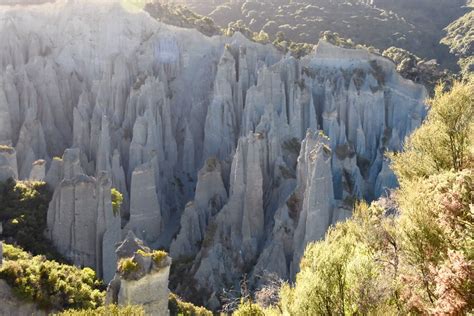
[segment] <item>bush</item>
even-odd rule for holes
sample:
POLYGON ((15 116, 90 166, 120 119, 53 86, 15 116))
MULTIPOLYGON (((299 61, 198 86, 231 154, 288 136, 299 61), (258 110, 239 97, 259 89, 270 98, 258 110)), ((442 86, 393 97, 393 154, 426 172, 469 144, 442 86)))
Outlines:
POLYGON ((108 306, 103 306, 96 309, 82 310, 68 310, 55 316, 144 316, 145 312, 141 306, 128 306, 106 305, 108 306))
POLYGON ((111 194, 112 204, 114 216, 116 216, 120 215, 120 212, 121 206, 123 202, 123 196, 117 189, 113 188, 111 190, 111 194))
MULTIPOLYGON (((167 252, 160 250, 154 250, 151 252, 147 252, 140 249, 136 253, 144 257, 151 257, 151 258, 153 262, 156 267, 161 268, 165 266, 168 256, 167 252)), ((133 258, 128 258, 133 261, 134 261, 133 258)))
POLYGON ((118 268, 118 270, 122 276, 126 279, 130 277, 133 273, 138 271, 139 267, 138 263, 133 260, 133 258, 124 258, 119 261, 118 268))
POLYGON ((474 140, 474 82, 467 83, 455 82, 451 90, 446 93, 441 85, 436 89, 435 96, 430 102, 431 108, 425 123, 409 137, 404 148, 403 154, 392 154, 391 157, 393 162, 392 166, 398 177, 400 182, 409 181, 418 177, 426 177, 453 169, 458 171, 473 165, 472 148, 474 140))
POLYGON ((0 268, 0 279, 4 279, 13 289, 14 293, 21 298, 35 303, 41 308, 47 310, 61 310, 67 308, 76 308, 80 309, 89 308, 95 308, 102 305, 105 293, 100 290, 102 283, 96 279, 95 272, 89 268, 80 269, 76 267, 47 260, 42 256, 32 256, 21 250, 10 245, 4 244, 4 261, 0 268))
POLYGON ((403 211, 400 217, 398 226, 400 233, 399 243, 403 251, 400 262, 400 281, 403 285, 401 290, 402 300, 410 312, 426 314, 435 314, 460 315, 474 308, 474 285, 473 278, 474 272, 473 257, 474 215, 472 211, 472 207, 474 200, 474 174, 471 169, 458 172, 449 172, 405 184, 402 188, 398 198, 400 207, 403 211))
POLYGON ((64 262, 63 258, 56 250, 52 244, 43 234, 47 226, 47 212, 52 195, 44 182, 40 182, 20 181, 16 182, 11 179, 4 183, 0 183, 0 222, 3 222, 3 237, 11 238, 23 248, 36 255, 44 255, 48 258, 58 260, 64 262))
POLYGON ((235 316, 265 316, 265 314, 262 308, 258 305, 254 303, 253 303, 249 300, 242 300, 241 303, 238 308, 233 314, 235 316))
POLYGON ((212 312, 209 311, 203 307, 199 307, 189 303, 183 301, 173 293, 170 293, 168 307, 171 315, 175 316, 175 315, 198 316, 212 316, 212 312))
POLYGON ((390 303, 392 297, 391 280, 386 278, 390 269, 377 262, 390 262, 390 257, 384 254, 382 250, 389 247, 384 238, 392 233, 386 228, 388 219, 384 218, 382 210, 375 205, 369 207, 363 203, 356 207, 354 218, 344 223, 340 223, 330 230, 323 241, 309 244, 305 251, 296 280, 295 286, 283 285, 281 293, 281 304, 284 311, 291 315, 310 315, 383 314, 393 308, 390 303))
POLYGON ((164 262, 167 259, 168 255, 165 251, 157 250, 156 250, 151 253, 151 255, 152 259, 156 266, 161 267, 164 262))

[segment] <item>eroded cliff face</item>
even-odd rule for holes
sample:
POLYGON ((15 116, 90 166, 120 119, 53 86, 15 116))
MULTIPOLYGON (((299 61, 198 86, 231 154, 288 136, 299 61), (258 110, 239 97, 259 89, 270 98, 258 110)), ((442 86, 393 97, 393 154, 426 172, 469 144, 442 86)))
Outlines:
POLYGON ((382 154, 387 150, 400 150, 404 138, 420 124, 425 114, 425 88, 399 77, 390 61, 362 50, 342 49, 321 41, 312 54, 299 60, 279 54, 273 47, 256 44, 237 34, 232 37, 207 37, 194 30, 176 28, 161 23, 142 12, 128 12, 116 1, 90 3, 79 1, 60 1, 35 7, 0 8, 0 120, 0 143, 13 148, 0 151, 0 174, 11 174, 22 179, 43 176, 39 160, 45 167, 44 179, 56 190, 48 213, 50 236, 60 250, 80 264, 92 266, 110 277, 112 256, 121 219, 112 218, 109 189, 114 186, 124 194, 125 200, 121 211, 122 227, 133 231, 153 247, 169 248, 174 259, 190 262, 184 281, 173 285, 183 294, 199 291, 203 300, 215 306, 222 289, 237 286, 242 274, 248 274, 255 285, 264 271, 274 272, 284 278, 293 278, 298 269, 298 262, 307 243, 323 237, 329 225, 350 215, 351 201, 357 198, 375 199, 397 183, 382 154), (51 157, 64 156, 63 160, 51 157))

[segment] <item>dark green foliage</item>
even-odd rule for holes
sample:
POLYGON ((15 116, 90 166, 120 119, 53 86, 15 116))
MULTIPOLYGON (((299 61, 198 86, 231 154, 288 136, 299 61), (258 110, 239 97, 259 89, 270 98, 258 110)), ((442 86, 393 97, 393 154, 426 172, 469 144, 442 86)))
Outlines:
POLYGON ((431 108, 425 123, 407 139, 403 154, 392 154, 393 168, 399 178, 399 182, 410 181, 418 177, 426 177, 453 169, 458 171, 472 166, 473 162, 472 153, 474 141, 474 86, 472 82, 465 83, 455 82, 451 91, 445 92, 441 86, 437 89, 435 97, 430 102, 431 108))
POLYGON ((106 305, 108 306, 103 306, 96 309, 80 310, 68 310, 55 316, 145 316, 144 309, 140 306, 128 306, 106 305))
POLYGON ((460 58, 459 63, 462 70, 462 74, 467 77, 473 75, 474 71, 474 3, 471 2, 470 7, 471 11, 450 24, 445 29, 447 33, 446 37, 441 40, 441 43, 449 46, 451 52, 460 58))
POLYGON ((44 255, 49 259, 63 260, 51 243, 43 234, 47 226, 47 211, 52 195, 47 186, 44 182, 34 182, 20 181, 16 182, 11 179, 4 183, 0 183, 0 220, 3 224, 3 238, 11 238, 23 248, 28 251, 36 255, 44 255))
POLYGON ((168 306, 171 316, 183 315, 184 316, 212 316, 212 312, 209 311, 203 307, 199 307, 187 302, 182 301, 179 297, 172 293, 170 293, 168 306))
POLYGON ((5 243, 4 248, 4 261, 0 268, 0 279, 4 279, 13 289, 14 292, 19 298, 34 302, 41 308, 47 310, 62 310, 68 308, 86 309, 95 308, 102 305, 105 293, 101 291, 101 282, 97 279, 94 271, 89 268, 80 269, 76 267, 47 260, 44 256, 33 256, 19 249, 5 243))
POLYGON ((396 64, 397 70, 402 76, 415 82, 424 84, 426 86, 430 93, 433 93, 435 88, 441 81, 447 83, 452 80, 453 75, 449 72, 441 69, 435 61, 427 61, 406 50, 396 47, 390 47, 382 53, 383 56, 389 58, 396 64))

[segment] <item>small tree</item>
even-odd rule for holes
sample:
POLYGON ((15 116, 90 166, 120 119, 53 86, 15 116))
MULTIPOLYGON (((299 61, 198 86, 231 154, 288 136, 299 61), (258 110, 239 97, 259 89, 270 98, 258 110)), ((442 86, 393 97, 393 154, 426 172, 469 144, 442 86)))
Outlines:
POLYGON ((113 188, 112 187, 111 192, 112 205, 114 216, 116 216, 120 214, 120 212, 121 206, 123 202, 123 195, 117 189, 113 188))
POLYGON ((434 98, 429 101, 431 108, 425 123, 408 138, 402 154, 390 154, 393 162, 392 166, 401 182, 419 177, 428 177, 434 174, 453 169, 457 171, 472 165, 472 149, 474 130, 474 83, 455 82, 451 90, 445 93, 443 85, 437 87, 434 98))

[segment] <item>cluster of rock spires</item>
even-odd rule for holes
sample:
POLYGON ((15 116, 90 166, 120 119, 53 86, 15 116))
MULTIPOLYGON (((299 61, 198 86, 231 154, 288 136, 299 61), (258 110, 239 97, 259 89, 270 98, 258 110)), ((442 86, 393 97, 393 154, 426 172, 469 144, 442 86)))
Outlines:
POLYGON ((0 9, 0 180, 11 177, 46 181, 55 190, 48 214, 48 235, 62 253, 76 264, 91 266, 108 282, 113 277, 116 262, 115 245, 130 230, 152 247, 167 248, 174 259, 191 262, 186 280, 176 285, 177 292, 185 295, 199 289, 200 298, 211 307, 218 307, 221 289, 236 287, 243 274, 248 274, 254 286, 263 272, 273 272, 286 279, 294 278, 306 243, 322 238, 331 224, 350 216, 352 201, 362 198, 372 200, 398 184, 383 155, 386 150, 399 151, 405 137, 420 124, 426 113, 424 88, 402 78, 389 60, 366 51, 339 48, 322 41, 315 48, 314 53, 299 60, 281 54, 270 45, 265 46, 251 42, 238 33, 231 37, 207 37, 194 30, 176 28, 156 21, 144 12, 127 12, 118 2, 63 1, 39 6, 0 9), (113 214, 110 191, 113 186, 124 194, 120 217, 113 214))

